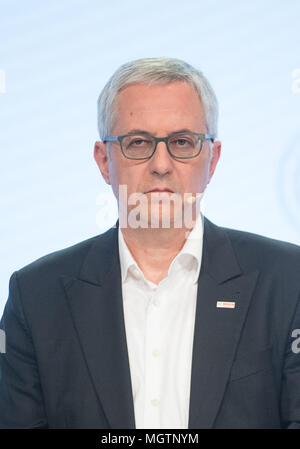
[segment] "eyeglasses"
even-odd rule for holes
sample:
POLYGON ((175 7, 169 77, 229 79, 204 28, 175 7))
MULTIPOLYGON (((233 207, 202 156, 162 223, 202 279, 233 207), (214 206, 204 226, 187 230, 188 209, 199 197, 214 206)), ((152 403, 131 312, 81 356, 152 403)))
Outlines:
POLYGON ((200 154, 204 141, 209 140, 214 141, 214 135, 189 132, 178 132, 162 138, 152 136, 146 133, 134 134, 128 134, 120 136, 116 136, 106 137, 103 142, 119 141, 122 153, 127 159, 141 160, 150 159, 156 150, 158 143, 162 141, 165 142, 168 152, 173 158, 180 159, 188 159, 197 157, 200 154))

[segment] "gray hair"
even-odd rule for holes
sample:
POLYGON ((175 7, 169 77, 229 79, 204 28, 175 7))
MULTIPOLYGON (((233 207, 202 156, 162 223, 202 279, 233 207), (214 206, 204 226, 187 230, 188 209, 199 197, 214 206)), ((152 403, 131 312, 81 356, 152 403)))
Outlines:
POLYGON ((218 104, 216 96, 210 84, 201 71, 200 71, 184 61, 174 58, 158 57, 160 58, 143 58, 128 62, 120 66, 107 82, 100 94, 98 100, 98 129, 101 140, 110 135, 113 123, 116 106, 116 99, 121 90, 130 84, 138 83, 149 84, 157 84, 161 85, 177 81, 185 82, 193 86, 198 94, 203 105, 207 129, 208 133, 217 136, 218 108, 218 104))

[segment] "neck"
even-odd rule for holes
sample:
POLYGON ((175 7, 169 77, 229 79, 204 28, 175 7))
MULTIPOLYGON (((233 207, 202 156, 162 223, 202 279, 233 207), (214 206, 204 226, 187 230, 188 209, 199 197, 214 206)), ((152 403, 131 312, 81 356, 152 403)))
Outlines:
POLYGON ((188 228, 184 227, 180 228, 139 228, 135 229, 127 227, 120 229, 126 244, 137 264, 143 273, 145 277, 155 283, 157 283, 167 276, 169 267, 172 261, 180 251, 184 245, 189 233, 193 228, 188 228))

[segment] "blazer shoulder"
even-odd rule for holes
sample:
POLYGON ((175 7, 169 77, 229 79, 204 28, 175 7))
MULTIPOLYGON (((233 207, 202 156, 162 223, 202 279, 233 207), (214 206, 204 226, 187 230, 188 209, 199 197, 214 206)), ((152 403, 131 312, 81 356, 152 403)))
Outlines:
POLYGON ((292 267, 300 269, 300 246, 296 244, 281 240, 268 237, 254 233, 225 227, 221 227, 221 229, 228 237, 238 259, 242 262, 252 263, 256 265, 269 266, 275 268, 285 269, 285 267, 289 269, 292 267))
POLYGON ((30 263, 17 270, 18 276, 19 278, 28 280, 32 279, 36 280, 38 276, 44 279, 49 279, 49 277, 54 277, 63 273, 76 276, 79 272, 85 258, 91 247, 95 244, 97 244, 99 248, 106 242, 113 231, 113 227, 103 233, 92 237, 67 247, 42 256, 30 263))

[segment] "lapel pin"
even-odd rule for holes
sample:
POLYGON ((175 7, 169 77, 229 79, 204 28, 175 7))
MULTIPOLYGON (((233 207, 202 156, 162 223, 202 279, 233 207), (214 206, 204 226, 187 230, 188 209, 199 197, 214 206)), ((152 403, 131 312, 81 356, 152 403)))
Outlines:
POLYGON ((217 301, 216 307, 219 308, 235 308, 235 302, 225 301, 217 301))

